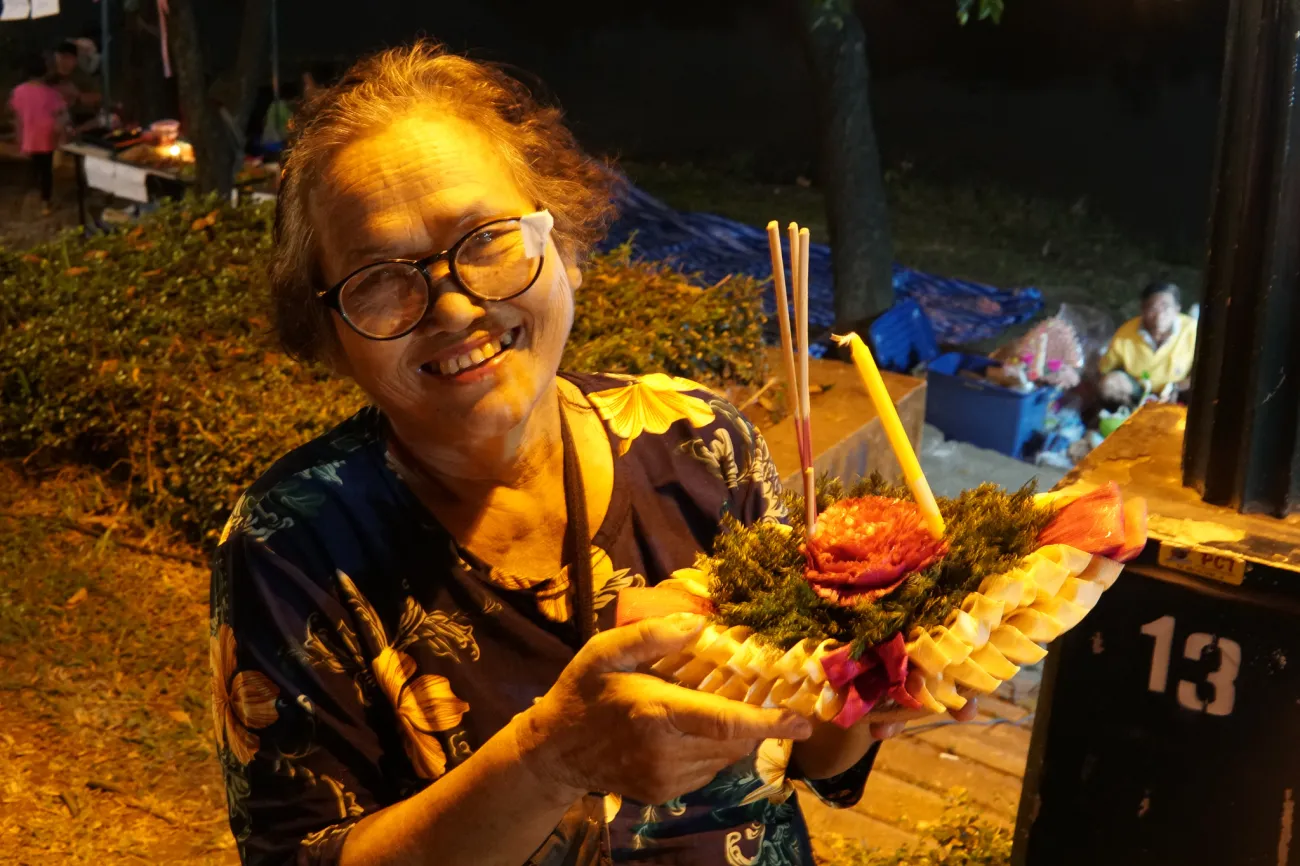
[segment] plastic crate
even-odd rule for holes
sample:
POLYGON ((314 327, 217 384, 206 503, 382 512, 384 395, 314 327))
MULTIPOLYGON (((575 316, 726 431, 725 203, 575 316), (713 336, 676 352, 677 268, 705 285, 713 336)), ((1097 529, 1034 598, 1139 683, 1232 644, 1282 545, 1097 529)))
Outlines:
POLYGON ((904 298, 870 324, 869 335, 872 351, 879 368, 907 374, 919 364, 931 361, 939 355, 939 350, 932 327, 925 313, 916 301, 904 298))
POLYGON ((948 438, 969 443, 1019 458, 1024 456, 1025 445, 1044 424, 1048 407, 1058 393, 1055 388, 1041 387, 1027 393, 1003 387, 987 380, 968 378, 960 374, 965 371, 981 374, 988 368, 999 363, 985 357, 949 352, 931 361, 927 378, 926 421, 939 429, 948 438))

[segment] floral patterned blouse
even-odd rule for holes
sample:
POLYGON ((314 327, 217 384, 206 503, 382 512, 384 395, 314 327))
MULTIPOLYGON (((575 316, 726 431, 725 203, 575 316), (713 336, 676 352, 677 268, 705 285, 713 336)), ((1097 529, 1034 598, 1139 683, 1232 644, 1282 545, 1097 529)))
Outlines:
MULTIPOLYGON (((348 830, 363 816, 411 796, 463 763, 481 744, 547 691, 576 650, 567 568, 541 581, 496 569, 457 544, 393 471, 379 412, 367 408, 332 431, 285 456, 240 499, 221 539, 213 570, 211 636, 214 717, 219 757, 225 772, 231 826, 245 864, 335 864, 348 830)), ((616 595, 624 587, 655 584, 710 549, 724 511, 746 521, 783 519, 777 472, 756 429, 733 407, 693 382, 657 374, 640 378, 570 375, 605 422, 615 458, 612 496, 607 515, 592 535, 593 588, 599 628, 612 627, 616 595)), ((778 804, 757 793, 764 785, 752 754, 691 794, 665 804, 620 803, 594 794, 576 803, 529 864, 671 863, 686 866, 784 866, 813 863, 807 831, 794 797, 778 804)), ((839 778, 813 783, 816 794, 834 805, 850 805, 860 797, 874 752, 839 778)))

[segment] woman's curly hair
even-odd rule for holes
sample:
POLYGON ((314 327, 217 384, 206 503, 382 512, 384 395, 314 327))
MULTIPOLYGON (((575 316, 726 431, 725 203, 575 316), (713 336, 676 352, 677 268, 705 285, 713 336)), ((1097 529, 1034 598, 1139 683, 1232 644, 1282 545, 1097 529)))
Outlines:
POLYGON ((310 219, 310 200, 332 156, 344 145, 411 115, 452 116, 472 124, 493 141, 522 191, 554 216, 554 237, 562 253, 580 261, 602 235, 614 212, 612 197, 617 175, 605 164, 585 154, 565 125, 559 108, 539 103, 521 83, 494 65, 459 56, 428 40, 410 46, 390 49, 357 62, 338 82, 299 108, 283 169, 275 219, 275 247, 269 270, 274 319, 279 343, 288 354, 303 360, 330 360, 338 346, 329 311, 315 295, 324 287, 317 236, 310 219))

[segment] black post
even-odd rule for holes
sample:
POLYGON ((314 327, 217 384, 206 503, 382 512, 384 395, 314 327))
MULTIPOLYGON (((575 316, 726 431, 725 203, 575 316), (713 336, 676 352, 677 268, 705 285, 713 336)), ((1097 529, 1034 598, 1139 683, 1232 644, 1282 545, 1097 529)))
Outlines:
POLYGON ((1249 512, 1285 515, 1300 510, 1300 450, 1296 436, 1300 401, 1300 197, 1300 0, 1231 0, 1222 86, 1218 152, 1214 179, 1203 311, 1199 329, 1197 362, 1184 442, 1184 483, 1198 490, 1207 502, 1249 512))

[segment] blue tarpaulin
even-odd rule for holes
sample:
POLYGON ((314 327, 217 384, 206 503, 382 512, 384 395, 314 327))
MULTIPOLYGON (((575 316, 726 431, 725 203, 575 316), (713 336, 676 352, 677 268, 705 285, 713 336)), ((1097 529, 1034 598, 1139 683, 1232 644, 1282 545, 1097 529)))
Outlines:
MULTIPOLYGON (((609 249, 631 239, 634 252, 641 258, 665 261, 686 272, 699 274, 704 283, 714 283, 734 273, 765 279, 772 275, 766 231, 712 214, 679 212, 632 185, 627 183, 619 203, 620 216, 601 247, 609 249)), ((894 292, 901 298, 911 298, 920 305, 931 322, 937 339, 943 344, 963 344, 993 337, 1012 325, 1028 320, 1042 308, 1042 295, 1035 287, 1006 291, 971 282, 938 277, 895 265, 893 271, 894 292)), ((824 244, 811 244, 809 260, 809 332, 825 332, 834 321, 830 248, 824 244)), ((765 295, 767 311, 772 314, 775 308, 772 293, 765 295)), ((790 262, 782 227, 785 262, 790 262)))

